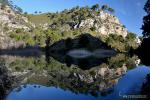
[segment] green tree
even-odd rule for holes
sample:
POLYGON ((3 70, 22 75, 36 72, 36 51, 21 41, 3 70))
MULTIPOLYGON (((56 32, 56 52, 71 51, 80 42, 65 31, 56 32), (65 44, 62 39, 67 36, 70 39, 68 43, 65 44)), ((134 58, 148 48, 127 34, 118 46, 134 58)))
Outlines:
POLYGON ((124 25, 121 27, 126 28, 126 26, 124 25))
POLYGON ((100 5, 99 7, 99 4, 96 4, 92 6, 91 9, 95 11, 99 9, 100 5))
POLYGON ((25 12, 23 13, 26 15, 29 13, 25 12))
POLYGON ((110 13, 114 13, 115 11, 113 8, 109 7, 108 10, 110 13))
POLYGON ((19 6, 17 9, 19 13, 22 13, 23 11, 19 6))
POLYGON ((148 0, 144 7, 144 9, 147 14, 145 17, 144 15, 142 28, 143 32, 143 36, 146 37, 150 37, 150 0, 148 0))
POLYGON ((100 8, 104 11, 105 11, 109 8, 108 5, 104 5, 100 8))
POLYGON ((127 40, 133 40, 137 37, 136 36, 134 33, 130 32, 129 32, 126 37, 127 40))
POLYGON ((36 11, 33 13, 37 14, 39 12, 36 11))
POLYGON ((15 11, 19 13, 23 13, 23 12, 22 8, 21 8, 16 5, 15 4, 14 9, 15 11))

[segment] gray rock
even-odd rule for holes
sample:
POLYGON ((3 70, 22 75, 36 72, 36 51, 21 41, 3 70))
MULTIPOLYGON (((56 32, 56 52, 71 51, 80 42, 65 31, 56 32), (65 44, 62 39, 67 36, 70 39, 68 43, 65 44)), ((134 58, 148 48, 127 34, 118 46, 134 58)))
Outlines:
MULTIPOLYGON (((120 20, 116 17, 103 11, 100 11, 99 15, 94 17, 95 18, 91 18, 87 19, 81 21, 78 26, 79 26, 78 28, 84 28, 84 29, 86 28, 87 30, 93 27, 97 28, 96 29, 95 31, 101 33, 99 34, 107 35, 112 34, 123 35, 121 36, 126 37, 127 35, 127 31, 119 21, 120 20)), ((77 24, 76 26, 75 24, 74 28, 77 28, 77 24)))

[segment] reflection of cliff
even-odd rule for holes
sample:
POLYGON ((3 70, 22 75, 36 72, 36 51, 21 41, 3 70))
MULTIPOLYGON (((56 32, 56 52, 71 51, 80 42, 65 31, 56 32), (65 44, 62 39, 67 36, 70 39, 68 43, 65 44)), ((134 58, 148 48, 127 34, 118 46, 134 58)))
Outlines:
MULTIPOLYGON (((110 58, 109 58, 107 63, 103 62, 102 63, 101 65, 98 65, 89 69, 85 70, 82 69, 82 66, 71 65, 70 67, 67 67, 66 64, 63 64, 51 58, 49 63, 46 63, 44 55, 39 58, 27 57, 29 58, 24 57, 6 56, 1 56, 1 58, 7 59, 4 63, 8 65, 8 68, 11 74, 16 77, 16 82, 18 85, 23 84, 30 84, 30 83, 34 84, 38 84, 42 85, 51 86, 61 87, 61 88, 66 90, 66 89, 70 90, 75 93, 92 94, 90 95, 98 96, 101 92, 101 95, 106 95, 112 92, 113 92, 113 87, 116 83, 117 85, 118 80, 122 75, 126 73, 127 69, 131 67, 132 68, 128 63, 135 65, 135 60, 138 58, 134 57, 131 58, 123 54, 119 54, 115 56, 110 58)), ((91 66, 88 64, 87 64, 87 65, 91 66)))
POLYGON ((10 75, 9 74, 9 73, 5 65, 4 61, 5 60, 0 58, 0 100, 3 100, 5 96, 9 91, 10 88, 12 88, 13 81, 14 81, 12 76, 10 75))
POLYGON ((85 72, 80 70, 75 73, 76 72, 61 73, 63 72, 54 71, 48 72, 48 75, 46 76, 41 74, 41 75, 36 74, 31 77, 27 79, 27 83, 30 84, 39 84, 47 86, 52 86, 61 88, 65 90, 69 90, 75 93, 92 94, 90 95, 96 96, 100 95, 101 92, 105 92, 106 93, 107 91, 110 92, 110 90, 113 90, 113 87, 117 82, 119 78, 112 78, 102 79, 100 75, 98 76, 90 75, 93 73, 88 71, 85 72))

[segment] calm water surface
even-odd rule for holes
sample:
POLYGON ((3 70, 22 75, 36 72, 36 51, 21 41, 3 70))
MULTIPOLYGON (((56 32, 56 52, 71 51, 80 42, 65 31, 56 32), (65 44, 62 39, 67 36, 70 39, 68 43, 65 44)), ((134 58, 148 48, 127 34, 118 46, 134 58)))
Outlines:
POLYGON ((146 75, 150 73, 150 67, 145 66, 141 65, 135 66, 138 65, 134 62, 139 59, 136 57, 129 57, 123 54, 117 54, 117 55, 107 58, 102 59, 91 57, 83 59, 68 58, 62 55, 58 55, 48 58, 48 62, 46 56, 36 57, 27 57, 5 56, 1 56, 1 59, 5 59, 5 63, 7 63, 9 69, 13 75, 19 76, 19 78, 16 83, 17 83, 7 96, 5 100, 112 100, 112 98, 115 100, 124 100, 123 96, 125 95, 140 94, 141 89, 142 85, 146 80, 146 75), (107 69, 106 73, 104 75, 103 72, 107 69), (90 66, 88 68, 83 65, 90 66), (121 67, 125 65, 127 67, 121 67))
POLYGON ((49 99, 54 100, 101 100, 99 99, 106 100, 111 100, 112 98, 115 100, 119 100, 123 99, 122 96, 126 94, 138 94, 140 90, 142 83, 146 80, 144 80, 146 75, 149 73, 150 73, 150 68, 148 67, 143 66, 139 66, 139 67, 129 71, 123 76, 113 88, 110 92, 111 92, 110 94, 104 93, 98 93, 100 94, 96 97, 95 97, 90 94, 74 93, 71 91, 66 89, 66 90, 59 87, 52 87, 54 86, 49 87, 36 84, 32 84, 22 85, 20 87, 16 88, 8 95, 6 100, 51 100, 49 99))

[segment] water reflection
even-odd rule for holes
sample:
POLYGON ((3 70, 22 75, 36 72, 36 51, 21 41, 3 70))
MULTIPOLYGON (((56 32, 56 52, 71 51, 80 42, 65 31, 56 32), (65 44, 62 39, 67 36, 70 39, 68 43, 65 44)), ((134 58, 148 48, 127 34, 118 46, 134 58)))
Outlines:
MULTIPOLYGON (((1 59, 5 59, 5 64, 7 64, 10 74, 15 77, 14 78, 18 82, 14 82, 14 86, 19 88, 17 88, 8 95, 7 100, 20 100, 20 98, 22 98, 21 100, 28 100, 32 99, 33 100, 31 96, 29 96, 32 90, 33 95, 34 93, 33 91, 39 91, 40 94, 43 91, 41 95, 43 98, 47 93, 48 95, 47 91, 53 91, 59 94, 63 93, 64 90, 64 94, 69 96, 67 97, 72 98, 77 98, 81 100, 82 96, 87 99, 93 99, 97 100, 97 99, 109 97, 115 93, 115 95, 118 99, 118 92, 116 92, 116 88, 115 87, 120 83, 120 79, 122 79, 122 76, 126 74, 127 70, 132 69, 136 67, 135 61, 138 60, 137 56, 129 57, 128 55, 122 54, 118 54, 110 58, 101 59, 93 58, 90 57, 78 60, 79 59, 71 59, 67 58, 69 63, 70 61, 71 63, 70 68, 63 58, 66 56, 60 56, 50 57, 50 62, 45 61, 46 57, 44 55, 39 57, 29 57, 9 56, 5 55, 0 57, 1 59), (89 64, 92 64, 98 62, 95 66, 89 64), (61 60, 56 60, 54 59, 55 57, 61 60), (29 91, 27 93, 23 92, 25 91, 29 91), (41 89, 41 90, 36 90, 38 89, 36 88, 41 89), (99 59, 100 61, 102 63, 99 63, 99 59), (51 88, 55 88, 56 89, 51 89, 51 88), (82 62, 86 61, 86 63, 82 62), (85 66, 82 64, 86 64, 85 66), (20 92, 15 92, 18 91, 20 92)), ((49 94, 46 98, 52 98, 49 94)), ((63 98, 60 96, 58 96, 58 98, 63 98)), ((33 98, 35 98, 34 95, 33 98)))
MULTIPOLYGON (((75 65, 79 66, 80 68, 86 70, 86 69, 90 69, 91 68, 99 65, 103 63, 106 63, 108 58, 102 58, 104 59, 94 57, 90 56, 92 57, 82 58, 74 58, 67 55, 61 54, 53 54, 55 53, 51 54, 52 57, 62 63, 66 64, 66 66, 70 67, 72 64, 75 65)), ((50 59, 49 57, 48 59, 50 59)))
POLYGON ((6 55, 0 56, 1 59, 5 59, 4 63, 6 64, 9 71, 16 81, 14 86, 17 87, 8 95, 6 100, 47 100, 54 97, 54 100, 58 100, 61 98, 71 100, 77 99, 81 100, 85 99, 94 100, 115 98, 118 99, 123 99, 119 96, 120 90, 122 95, 125 94, 136 93, 140 91, 132 91, 134 87, 140 89, 142 83, 142 79, 144 79, 147 73, 150 72, 149 68, 145 67, 140 67, 136 68, 136 61, 139 60, 136 56, 130 57, 125 54, 118 54, 111 57, 107 57, 103 59, 94 57, 90 57, 82 59, 77 59, 71 58, 67 56, 62 56, 63 53, 51 57, 48 55, 50 61, 44 60, 48 58, 43 55, 39 57, 30 57, 8 56, 6 55), (129 80, 132 84, 127 84, 129 80), (59 96, 55 94, 62 94, 59 96), (134 78, 131 78, 133 74, 134 78), (122 89, 126 88, 127 90, 122 89), (137 82, 133 82, 137 80, 137 82))
POLYGON ((8 96, 6 100, 43 100, 49 100, 50 98, 53 100, 61 100, 59 99, 68 100, 84 100, 82 99, 91 100, 101 100, 99 99, 108 100, 112 99, 119 100, 124 100, 123 96, 129 94, 139 94, 140 88, 142 86, 142 82, 144 82, 144 77, 150 72, 150 68, 142 66, 131 70, 118 81, 118 84, 114 85, 113 87, 103 91, 97 91, 95 94, 90 88, 88 93, 76 92, 74 92, 71 90, 65 87, 57 86, 55 86, 52 84, 47 87, 43 85, 32 84, 22 85, 19 87, 14 89, 8 96))
POLYGON ((64 40, 64 39, 61 40, 56 42, 52 45, 50 46, 49 50, 46 51, 49 53, 46 53, 47 61, 49 61, 49 55, 58 61, 62 63, 65 63, 69 68, 72 65, 76 65, 85 70, 87 69, 87 70, 91 68, 99 65, 103 63, 106 63, 110 57, 115 56, 117 52, 113 49, 110 47, 105 43, 99 39, 90 35, 91 34, 83 34, 79 36, 78 37, 73 39, 69 38, 64 40))
POLYGON ((4 61, 5 63, 5 60, 0 58, 0 100, 4 100, 3 99, 8 92, 7 90, 9 90, 12 86, 12 82, 14 81, 13 78, 9 73, 7 67, 6 68, 4 61))
POLYGON ((24 89, 22 85, 21 88, 23 89, 19 92, 16 92, 15 90, 8 96, 7 100, 14 100, 14 99, 16 100, 50 100, 48 99, 57 100, 62 100, 60 99, 67 100, 82 100, 80 99, 84 100, 82 99, 91 100, 98 100, 92 96, 91 96, 87 94, 88 95, 80 94, 72 94, 72 92, 67 90, 62 90, 61 88, 51 87, 40 86, 40 88, 36 87, 35 89, 34 85, 27 85, 26 89, 25 87, 24 89), (16 95, 23 95, 18 97, 19 96, 16 95), (25 96, 24 97, 24 98, 21 97, 25 96), (11 98, 15 98, 13 99, 11 98), (26 98, 27 97, 29 98, 26 98))

